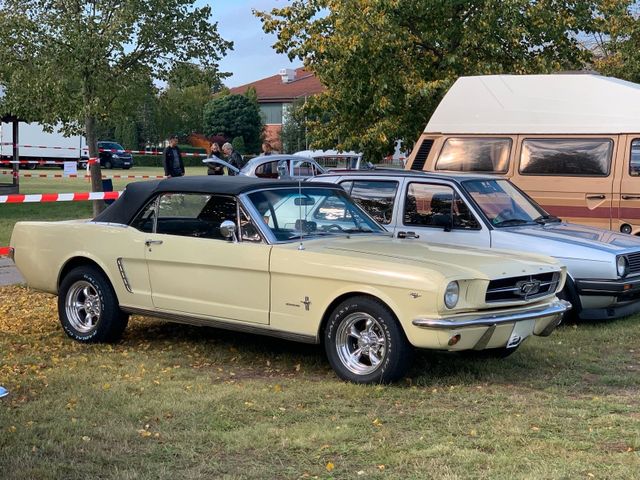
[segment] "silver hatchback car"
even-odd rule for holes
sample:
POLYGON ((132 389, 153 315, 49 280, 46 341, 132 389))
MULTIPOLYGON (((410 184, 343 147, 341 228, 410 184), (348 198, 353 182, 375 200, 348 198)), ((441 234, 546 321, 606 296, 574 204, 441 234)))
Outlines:
MULTIPOLYGON (((432 174, 419 172, 390 170, 378 170, 369 172, 336 172, 317 177, 317 181, 339 183, 358 204, 403 242, 423 241, 442 244, 504 249, 543 254, 557 258, 567 266, 567 283, 560 296, 574 304, 572 313, 582 319, 602 319, 615 318, 640 312, 640 238, 603 229, 564 222, 548 213, 527 195, 507 180, 485 175, 459 174, 432 174)), ((525 291, 514 291, 512 295, 527 295, 525 291)))

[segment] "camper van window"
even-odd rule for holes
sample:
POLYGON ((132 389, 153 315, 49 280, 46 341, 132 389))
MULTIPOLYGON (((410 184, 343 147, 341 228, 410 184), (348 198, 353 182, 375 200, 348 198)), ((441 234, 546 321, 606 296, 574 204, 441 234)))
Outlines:
POLYGON ((640 139, 633 139, 631 146, 631 152, 629 172, 630 176, 640 176, 640 139))
POLYGON ((509 166, 509 159, 512 142, 510 138, 448 138, 444 144, 436 164, 436 170, 472 172, 484 172, 507 173, 509 166))
POLYGON ((523 141, 520 163, 520 173, 527 175, 555 175, 578 176, 601 176, 605 177, 609 175, 613 148, 613 142, 609 139, 581 139, 571 138, 557 139, 529 139, 523 141))

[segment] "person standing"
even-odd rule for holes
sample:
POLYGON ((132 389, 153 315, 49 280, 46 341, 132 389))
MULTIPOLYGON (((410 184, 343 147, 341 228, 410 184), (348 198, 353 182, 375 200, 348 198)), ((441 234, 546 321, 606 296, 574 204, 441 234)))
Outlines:
POLYGON ((178 146, 177 147, 178 139, 177 135, 172 135, 169 140, 169 145, 164 152, 164 169, 166 177, 180 177, 184 175, 185 171, 182 155, 178 146))
MULTIPOLYGON (((208 167, 207 174, 210 175, 224 175, 224 167, 221 165, 213 163, 208 163, 208 167)), ((222 160, 221 157, 222 153, 219 144, 216 142, 212 142, 210 150, 210 158, 218 159, 222 160)))
MULTIPOLYGON (((222 150, 226 157, 226 161, 233 166, 240 170, 245 166, 246 162, 240 154, 234 150, 233 146, 228 141, 222 146, 222 150)), ((236 173, 229 172, 230 175, 236 173)))

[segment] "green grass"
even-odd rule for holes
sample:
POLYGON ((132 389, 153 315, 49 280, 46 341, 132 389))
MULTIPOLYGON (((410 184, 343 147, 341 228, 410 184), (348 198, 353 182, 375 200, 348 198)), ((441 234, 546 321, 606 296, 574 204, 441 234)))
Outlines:
POLYGON ((511 479, 638 478, 640 470, 640 377, 639 318, 561 328, 548 338, 532 338, 507 360, 473 360, 448 354, 418 352, 407 380, 392 386, 357 386, 338 381, 328 365, 321 348, 255 336, 167 323, 134 316, 122 342, 116 345, 82 345, 67 338, 56 320, 55 299, 20 287, 0 288, 0 381, 12 394, 0 402, 0 476, 13 479, 102 478, 125 479, 194 478, 340 478, 449 479, 466 478, 511 479))
MULTIPOLYGON (((80 218, 90 218, 92 214, 91 202, 54 202, 48 203, 0 204, 0 246, 8 246, 13 227, 17 221, 26 220, 64 220, 80 218)), ((22 177, 20 181, 20 193, 24 194, 43 193, 65 193, 90 191, 90 182, 85 179, 45 178, 32 178, 22 177)), ((103 175, 163 175, 163 169, 154 167, 135 167, 129 170, 114 169, 110 170, 103 170, 103 175)), ((21 170, 21 174, 56 174, 62 171, 58 169, 43 168, 34 170, 21 170)), ((114 190, 121 190, 128 183, 132 181, 143 181, 135 179, 128 180, 114 179, 113 184, 114 190)), ((206 175, 206 167, 190 167, 186 169, 188 175, 206 175)), ((0 176, 0 182, 10 182, 11 178, 8 174, 0 176)), ((78 173, 83 174, 84 170, 78 173)))

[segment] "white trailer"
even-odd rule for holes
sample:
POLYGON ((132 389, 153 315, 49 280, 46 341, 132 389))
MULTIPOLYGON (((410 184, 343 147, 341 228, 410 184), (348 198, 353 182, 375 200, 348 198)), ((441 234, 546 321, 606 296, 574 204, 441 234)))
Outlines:
MULTIPOLYGON (((19 122, 18 128, 19 134, 18 144, 20 161, 59 161, 77 161, 86 160, 88 156, 88 151, 85 137, 80 135, 66 136, 57 127, 50 133, 45 131, 39 123, 31 123, 19 122)), ((11 123, 0 123, 0 156, 2 160, 11 160, 13 155, 13 135, 11 123)), ((38 163, 30 163, 23 165, 34 169, 38 163)))

